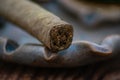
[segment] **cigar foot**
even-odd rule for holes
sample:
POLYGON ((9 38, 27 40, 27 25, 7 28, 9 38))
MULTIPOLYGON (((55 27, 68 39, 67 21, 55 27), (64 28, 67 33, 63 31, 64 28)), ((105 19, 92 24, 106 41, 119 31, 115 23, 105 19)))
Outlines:
POLYGON ((74 29, 70 26, 72 25, 59 25, 59 26, 58 28, 58 24, 57 26, 53 27, 50 32, 50 36, 51 40, 50 38, 51 42, 50 40, 51 48, 55 50, 53 50, 54 52, 59 51, 65 49, 69 47, 72 41, 73 33, 72 34, 73 30, 74 29))

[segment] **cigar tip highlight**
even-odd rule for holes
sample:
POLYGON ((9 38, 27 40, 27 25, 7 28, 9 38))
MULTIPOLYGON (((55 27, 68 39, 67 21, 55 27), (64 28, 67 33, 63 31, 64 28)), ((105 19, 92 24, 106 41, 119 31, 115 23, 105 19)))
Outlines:
POLYGON ((72 26, 68 24, 63 24, 65 25, 58 25, 53 27, 50 32, 50 38, 51 36, 50 42, 52 51, 56 52, 67 48, 69 47, 72 41, 73 35, 73 30, 72 26))

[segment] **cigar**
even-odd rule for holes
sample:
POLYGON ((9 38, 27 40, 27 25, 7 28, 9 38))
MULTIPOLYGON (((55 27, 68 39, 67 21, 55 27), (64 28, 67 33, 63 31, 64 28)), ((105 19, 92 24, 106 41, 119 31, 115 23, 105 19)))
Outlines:
POLYGON ((0 0, 0 15, 6 18, 7 19, 20 27, 35 37, 40 41, 47 47, 52 51, 55 52, 65 49, 69 47, 72 41, 73 34, 73 30, 72 25, 60 19, 60 18, 49 12, 44 9, 36 4, 27 0, 0 0))

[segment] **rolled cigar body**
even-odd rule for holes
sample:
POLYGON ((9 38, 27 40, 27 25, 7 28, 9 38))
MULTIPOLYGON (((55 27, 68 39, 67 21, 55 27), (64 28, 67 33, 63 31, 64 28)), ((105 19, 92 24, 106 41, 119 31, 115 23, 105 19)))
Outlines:
POLYGON ((71 25, 66 22, 61 20, 60 18, 45 10, 39 6, 38 5, 26 0, 0 0, 0 15, 4 17, 10 21, 16 24, 23 29, 35 37, 39 40, 47 47, 52 51, 57 52, 55 51, 59 51, 65 49, 69 47, 72 41, 73 33, 73 29, 71 25))

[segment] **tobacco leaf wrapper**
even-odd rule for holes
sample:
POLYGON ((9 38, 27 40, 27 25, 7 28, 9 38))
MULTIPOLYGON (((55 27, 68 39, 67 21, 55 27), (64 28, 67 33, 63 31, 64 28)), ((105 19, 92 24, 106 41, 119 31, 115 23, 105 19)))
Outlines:
POLYGON ((25 0, 0 0, 0 15, 3 16, 10 21, 16 24, 23 29, 28 32, 39 40, 52 51, 57 51, 65 49, 69 47, 72 41, 73 33, 73 29, 71 25, 66 22, 62 20, 58 17, 47 11, 32 2, 25 0))

